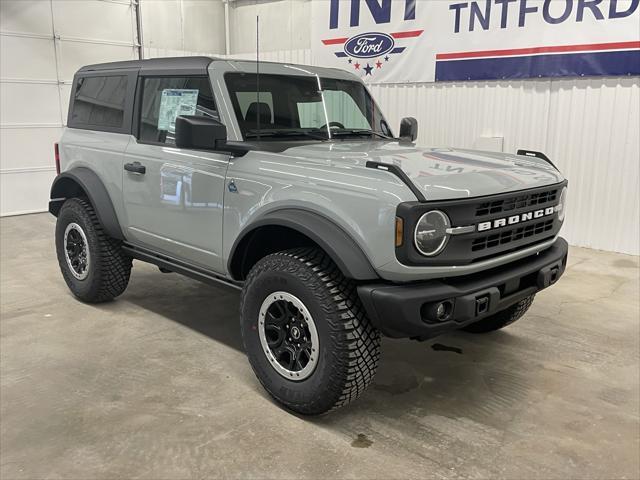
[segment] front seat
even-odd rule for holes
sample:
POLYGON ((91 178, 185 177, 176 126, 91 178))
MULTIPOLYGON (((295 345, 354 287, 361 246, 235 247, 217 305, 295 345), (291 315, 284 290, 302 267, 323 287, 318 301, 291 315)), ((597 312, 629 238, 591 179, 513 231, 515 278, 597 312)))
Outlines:
POLYGON ((271 119, 271 111, 270 107, 267 103, 261 102, 254 102, 249 105, 249 107, 245 116, 245 123, 249 129, 253 129, 257 127, 258 110, 260 115, 260 127, 262 128, 266 127, 269 128, 272 126, 271 119))

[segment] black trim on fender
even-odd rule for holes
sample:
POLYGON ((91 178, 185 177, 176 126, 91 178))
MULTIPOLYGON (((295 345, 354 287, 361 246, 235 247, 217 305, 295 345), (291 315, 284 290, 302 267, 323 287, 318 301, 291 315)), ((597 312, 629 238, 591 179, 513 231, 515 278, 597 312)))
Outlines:
POLYGON ((273 211, 268 213, 245 228, 237 237, 230 251, 228 262, 228 270, 233 278, 236 279, 237 274, 234 262, 238 247, 244 239, 261 227, 272 226, 280 226, 289 228, 296 231, 309 238, 325 251, 336 264, 346 277, 358 280, 375 280, 380 279, 365 254, 352 238, 339 226, 317 213, 301 209, 292 208, 273 211))
POLYGON ((389 172, 400 178, 403 183, 409 188, 416 197, 418 201, 423 202, 427 201, 422 193, 411 180, 403 170, 399 167, 395 165, 381 162, 371 161, 366 161, 366 167, 380 170, 384 170, 389 172))
POLYGON ((397 338, 408 337, 426 339, 461 328, 505 309, 523 299, 554 284, 562 275, 566 267, 568 246, 564 239, 558 238, 550 248, 537 254, 496 268, 465 276, 405 284, 384 283, 361 285, 357 287, 358 294, 372 323, 387 336, 397 338), (434 316, 440 302, 447 302, 448 315, 442 322, 434 316))
POLYGON ((62 173, 55 178, 51 188, 49 207, 49 212, 55 216, 57 216, 65 200, 77 195, 77 187, 81 188, 88 198, 91 204, 95 210, 101 225, 109 236, 120 240, 124 239, 116 213, 107 190, 103 183, 96 173, 85 167, 77 167, 62 173))
POLYGON ((516 153, 518 155, 539 158, 547 162, 548 163, 557 170, 559 170, 558 169, 555 165, 545 154, 541 152, 523 149, 518 149, 516 153))

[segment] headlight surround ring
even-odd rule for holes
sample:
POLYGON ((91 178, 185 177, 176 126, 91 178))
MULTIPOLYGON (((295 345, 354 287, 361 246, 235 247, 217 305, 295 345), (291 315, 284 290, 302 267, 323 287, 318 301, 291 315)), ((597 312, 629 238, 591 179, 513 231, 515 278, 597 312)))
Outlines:
POLYGON ((437 255, 443 251, 449 239, 450 235, 447 231, 451 226, 449 218, 445 213, 439 210, 432 210, 425 213, 419 218, 414 231, 414 245, 420 254, 427 257, 432 257, 437 255))
POLYGON ((568 189, 565 185, 562 190, 560 195, 560 199, 558 204, 556 208, 558 219, 559 221, 563 222, 565 218, 566 214, 566 206, 567 199, 568 189))

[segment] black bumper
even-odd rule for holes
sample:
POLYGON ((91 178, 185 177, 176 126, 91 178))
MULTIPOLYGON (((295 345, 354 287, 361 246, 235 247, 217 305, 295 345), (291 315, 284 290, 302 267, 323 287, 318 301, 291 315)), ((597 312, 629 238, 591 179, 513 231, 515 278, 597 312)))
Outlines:
POLYGON ((537 292, 555 283, 564 272, 567 260, 568 245, 564 239, 558 238, 556 242, 546 250, 537 254, 503 266, 471 275, 407 284, 367 284, 358 286, 358 293, 372 323, 385 335, 397 338, 407 337, 430 338, 457 329, 500 311, 537 292), (445 301, 444 309, 446 318, 439 320, 437 316, 437 306, 445 301))

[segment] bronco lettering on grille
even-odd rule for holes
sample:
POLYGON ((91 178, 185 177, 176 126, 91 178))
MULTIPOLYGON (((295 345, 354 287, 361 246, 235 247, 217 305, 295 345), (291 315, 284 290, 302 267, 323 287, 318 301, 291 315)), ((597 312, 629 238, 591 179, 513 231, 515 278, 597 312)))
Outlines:
POLYGON ((556 207, 547 207, 547 208, 534 211, 493 220, 477 224, 477 231, 479 232, 504 227, 508 225, 512 225, 552 215, 556 212, 556 207))

